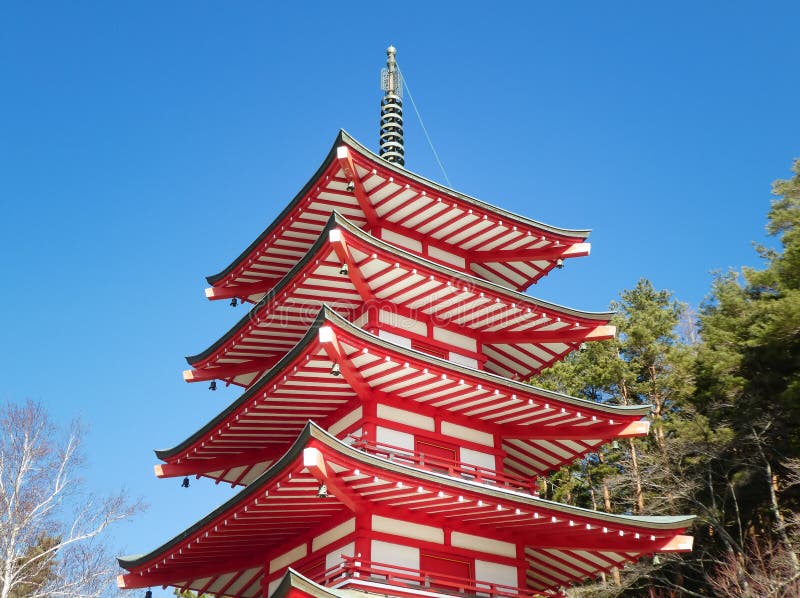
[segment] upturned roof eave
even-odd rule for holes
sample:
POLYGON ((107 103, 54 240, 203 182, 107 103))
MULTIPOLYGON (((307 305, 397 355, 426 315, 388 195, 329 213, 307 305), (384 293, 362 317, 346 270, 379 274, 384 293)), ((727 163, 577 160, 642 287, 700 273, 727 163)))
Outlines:
POLYGON ((324 160, 309 180, 279 214, 255 240, 237 257, 225 268, 216 274, 210 275, 205 278, 212 286, 221 281, 227 276, 274 231, 293 210, 297 205, 315 185, 317 180, 336 158, 336 149, 344 139, 344 131, 340 130, 332 146, 324 160))
POLYGON ((265 230, 237 257, 222 271, 206 277, 207 282, 213 286, 223 280, 267 238, 271 235, 317 183, 319 178, 336 158, 336 149, 343 143, 359 153, 365 158, 400 177, 406 177, 432 190, 451 197, 479 209, 491 212, 502 218, 515 221, 520 224, 545 231, 559 236, 584 240, 589 236, 591 229, 568 229, 546 224, 506 210, 442 185, 410 171, 383 160, 343 130, 340 130, 331 148, 323 161, 308 181, 265 230))
POLYGON ((665 531, 686 529, 696 517, 692 516, 643 516, 608 514, 588 509, 566 505, 519 492, 477 482, 452 478, 446 475, 415 468, 365 453, 340 441, 312 422, 308 422, 288 451, 253 482, 217 508, 188 528, 149 553, 138 555, 118 557, 119 566, 131 571, 152 561, 187 538, 224 515, 247 498, 261 491, 268 482, 282 473, 286 467, 299 457, 309 441, 313 439, 344 456, 366 465, 378 467, 395 474, 467 492, 480 492, 483 496, 506 500, 536 508, 548 509, 566 515, 571 515, 604 522, 613 525, 640 526, 655 530, 665 531))
POLYGON ((197 354, 185 357, 188 364, 193 365, 208 358, 239 330, 243 325, 250 321, 262 306, 270 303, 295 277, 314 257, 317 252, 325 245, 328 233, 333 227, 335 212, 329 219, 326 225, 322 230, 318 238, 305 254, 273 287, 260 301, 252 306, 245 315, 241 318, 224 334, 208 348, 197 354))
POLYGON ((290 363, 310 345, 316 338, 318 330, 333 312, 328 306, 323 306, 309 329, 295 346, 288 352, 269 370, 250 387, 215 417, 189 437, 174 447, 167 449, 154 449, 155 456, 164 461, 184 451, 219 426, 219 424, 260 391, 282 372, 286 365, 290 363))
POLYGON ((520 392, 533 393, 540 397, 578 407, 582 409, 600 411, 604 413, 628 416, 633 415, 646 416, 652 408, 649 404, 632 406, 603 404, 516 381, 485 371, 454 363, 410 348, 402 347, 359 328, 348 321, 327 305, 323 305, 308 331, 286 355, 254 384, 215 417, 189 437, 174 447, 166 449, 158 449, 154 451, 157 458, 166 461, 186 450, 209 433, 218 428, 225 419, 280 375, 283 370, 315 340, 317 331, 326 321, 330 321, 359 339, 440 367, 446 367, 454 372, 480 378, 491 384, 499 384, 520 392))
POLYGON ((300 260, 273 287, 260 301, 256 304, 231 328, 208 348, 195 355, 185 357, 190 366, 208 358, 241 328, 260 308, 273 300, 297 275, 326 243, 328 233, 337 226, 342 226, 351 234, 366 242, 424 267, 474 286, 507 296, 510 300, 532 304, 540 308, 553 310, 574 317, 608 322, 615 313, 610 311, 596 312, 578 310, 536 298, 492 282, 431 261, 376 238, 357 227, 337 211, 333 211, 325 226, 321 231, 319 237, 300 260))
POLYGON ((121 567, 130 570, 145 564, 179 543, 192 534, 248 497, 261 490, 262 486, 281 473, 301 452, 310 436, 311 428, 315 424, 308 422, 288 451, 269 468, 250 484, 188 528, 148 553, 119 557, 117 560, 121 567))

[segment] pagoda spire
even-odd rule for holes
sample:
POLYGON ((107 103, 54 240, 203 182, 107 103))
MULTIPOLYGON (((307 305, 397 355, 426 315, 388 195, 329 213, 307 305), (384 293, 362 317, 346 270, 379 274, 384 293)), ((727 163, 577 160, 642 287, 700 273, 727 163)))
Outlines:
POLYGON ((395 46, 388 46, 387 51, 387 66, 382 70, 381 85, 384 95, 381 101, 380 146, 379 155, 386 161, 404 166, 403 124, 402 109, 402 78, 395 58, 396 50, 395 46))

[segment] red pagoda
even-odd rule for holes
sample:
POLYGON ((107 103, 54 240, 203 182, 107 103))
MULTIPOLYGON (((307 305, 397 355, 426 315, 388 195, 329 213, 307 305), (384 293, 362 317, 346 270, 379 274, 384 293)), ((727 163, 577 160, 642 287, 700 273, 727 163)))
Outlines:
POLYGON ((352 597, 364 593, 395 597, 463 595, 511 598, 562 594, 565 588, 652 553, 691 550, 692 538, 683 534, 693 517, 648 517, 608 514, 560 504, 538 497, 537 479, 617 438, 647 435, 649 406, 622 407, 591 402, 535 387, 523 382, 587 342, 612 338, 611 313, 587 313, 536 299, 521 292, 569 258, 589 255, 588 231, 556 228, 504 211, 404 170, 401 85, 393 48, 389 48, 383 84, 380 156, 374 154, 341 131, 322 165, 271 225, 227 269, 209 278, 208 298, 253 304, 247 315, 202 353, 189 357, 185 380, 241 385, 243 394, 202 428, 171 449, 158 452, 157 477, 204 477, 243 488, 231 500, 149 554, 120 558, 122 588, 175 587, 220 597, 352 597))

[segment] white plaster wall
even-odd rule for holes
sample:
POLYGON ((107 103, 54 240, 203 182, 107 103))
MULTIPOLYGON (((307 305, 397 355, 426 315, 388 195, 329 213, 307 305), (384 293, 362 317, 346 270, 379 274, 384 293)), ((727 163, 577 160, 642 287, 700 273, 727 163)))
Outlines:
POLYGON ((355 556, 355 544, 352 542, 326 554, 325 565, 326 570, 342 563, 344 561, 341 557, 343 554, 351 557, 355 556))
POLYGON ((348 520, 317 536, 312 541, 312 551, 316 551, 349 534, 355 531, 355 517, 348 520))
POLYGON ((495 583, 514 587, 518 586, 517 568, 512 566, 476 559, 475 564, 475 573, 476 579, 485 582, 495 583))
POLYGON ((433 329, 433 338, 442 342, 458 347, 472 351, 477 351, 477 344, 476 339, 441 328, 435 327, 433 329))
POLYGON ((462 447, 460 449, 460 460, 465 463, 489 469, 493 471, 495 470, 495 457, 493 454, 485 453, 462 447))
POLYGON ((401 448, 413 452, 414 448, 414 436, 411 434, 390 429, 384 427, 378 426, 376 430, 377 443, 382 444, 386 444, 401 448))
POLYGON ((456 424, 445 421, 442 421, 441 428, 442 433, 453 438, 466 440, 494 448, 494 439, 493 435, 456 424))
POLYGON ((388 325, 404 331, 406 330, 422 336, 427 336, 427 323, 401 315, 387 310, 380 310, 379 315, 379 321, 388 325))
POLYGON ((378 330, 378 337, 384 339, 401 347, 411 348, 411 341, 410 339, 388 331, 384 330, 378 330))
POLYGON ((419 253, 422 253, 422 243, 419 241, 386 229, 381 229, 381 237, 388 242, 398 246, 411 249, 419 253))
POLYGON ((444 544, 444 533, 441 528, 389 518, 376 515, 372 515, 372 528, 374 531, 387 533, 400 536, 407 538, 420 540, 440 544, 444 544))
POLYGON ((372 540, 371 547, 371 560, 374 562, 404 567, 419 570, 419 550, 413 547, 390 543, 377 540, 372 540))
POLYGON ((377 414, 379 418, 419 428, 422 430, 431 431, 435 430, 435 423, 433 417, 421 415, 413 412, 385 405, 378 404, 377 409, 377 414))
POLYGON ((269 571, 270 574, 289 565, 306 556, 307 552, 307 545, 304 543, 288 551, 277 557, 270 562, 269 571))
POLYGON ((516 546, 512 543, 454 531, 451 535, 451 544, 455 547, 463 548, 479 552, 493 554, 512 558, 516 558, 516 546))

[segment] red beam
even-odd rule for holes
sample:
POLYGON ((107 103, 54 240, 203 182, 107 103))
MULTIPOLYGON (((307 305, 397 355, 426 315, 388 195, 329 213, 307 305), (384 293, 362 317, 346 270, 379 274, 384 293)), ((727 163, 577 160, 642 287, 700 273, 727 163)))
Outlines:
POLYGON ((358 370, 352 363, 339 345, 336 334, 331 326, 324 326, 319 329, 319 341, 325 350, 329 358, 333 363, 338 365, 340 374, 353 389, 362 401, 368 401, 372 400, 374 393, 373 389, 366 383, 358 370))
POLYGON ((550 246, 537 249, 520 249, 500 251, 474 252, 471 256, 472 263, 484 263, 488 262, 501 263, 515 261, 534 261, 553 260, 561 258, 569 258, 587 256, 590 252, 590 243, 574 243, 556 247, 550 246))
POLYGON ((541 532, 536 534, 529 545, 535 548, 548 548, 562 550, 597 550, 645 554, 657 552, 690 552, 693 544, 693 537, 676 533, 670 534, 667 538, 663 538, 664 530, 652 530, 661 536, 651 540, 651 530, 641 529, 638 540, 633 532, 627 531, 620 537, 618 530, 609 528, 607 533, 602 533, 603 522, 592 522, 592 530, 584 530, 585 523, 576 521, 574 531, 561 530, 557 532, 541 532))
POLYGON ((253 283, 236 285, 236 286, 224 286, 205 288, 205 296, 210 300, 230 299, 234 297, 244 299, 252 295, 265 293, 272 289, 280 277, 271 277, 266 280, 253 283))
POLYGON ((341 262, 347 266, 347 275, 351 280, 363 302, 368 303, 375 301, 375 296, 363 276, 359 267, 348 248, 342 231, 338 229, 330 230, 329 236, 329 240, 337 256, 341 262))
POLYGON ((369 512, 359 495, 354 496, 344 481, 337 477, 332 470, 329 473, 323 454, 319 449, 313 447, 303 448, 303 465, 316 480, 325 485, 326 490, 333 495, 343 504, 355 514, 369 512))
POLYGON ((186 370, 183 373, 183 377, 186 382, 195 382, 212 380, 216 379, 223 380, 240 375, 254 372, 267 370, 271 368, 280 360, 282 356, 274 356, 267 358, 252 360, 237 364, 223 365, 218 367, 186 370))
POLYGON ((533 425, 527 426, 497 424, 502 426, 504 439, 541 440, 576 440, 622 438, 645 436, 649 433, 649 421, 636 421, 628 424, 610 426, 606 424, 598 424, 591 426, 560 426, 556 425, 542 426, 533 425))
MULTIPOLYGON (((206 563, 201 567, 196 565, 170 566, 162 567, 150 573, 129 573, 117 576, 117 586, 122 589, 128 589, 171 585, 177 581, 193 580, 211 576, 217 576, 234 571, 243 571, 250 568, 260 566, 264 564, 263 556, 259 554, 248 559, 238 558, 233 558, 225 560, 219 560, 212 565, 206 563)), ((166 553, 154 559, 151 565, 157 564, 161 558, 165 557, 166 553)), ((198 546, 196 550, 202 550, 198 546)))
POLYGON ((337 149, 337 160, 346 177, 354 186, 353 192, 361 208, 365 215, 370 228, 374 228, 378 223, 378 217, 358 175, 348 148, 340 145, 337 149))
POLYGON ((155 474, 158 478, 176 477, 200 474, 215 471, 231 469, 240 466, 253 465, 260 462, 273 460, 284 454, 287 448, 287 443, 280 446, 256 451, 243 451, 235 456, 204 459, 191 459, 182 463, 172 463, 158 464, 154 466, 155 474))

